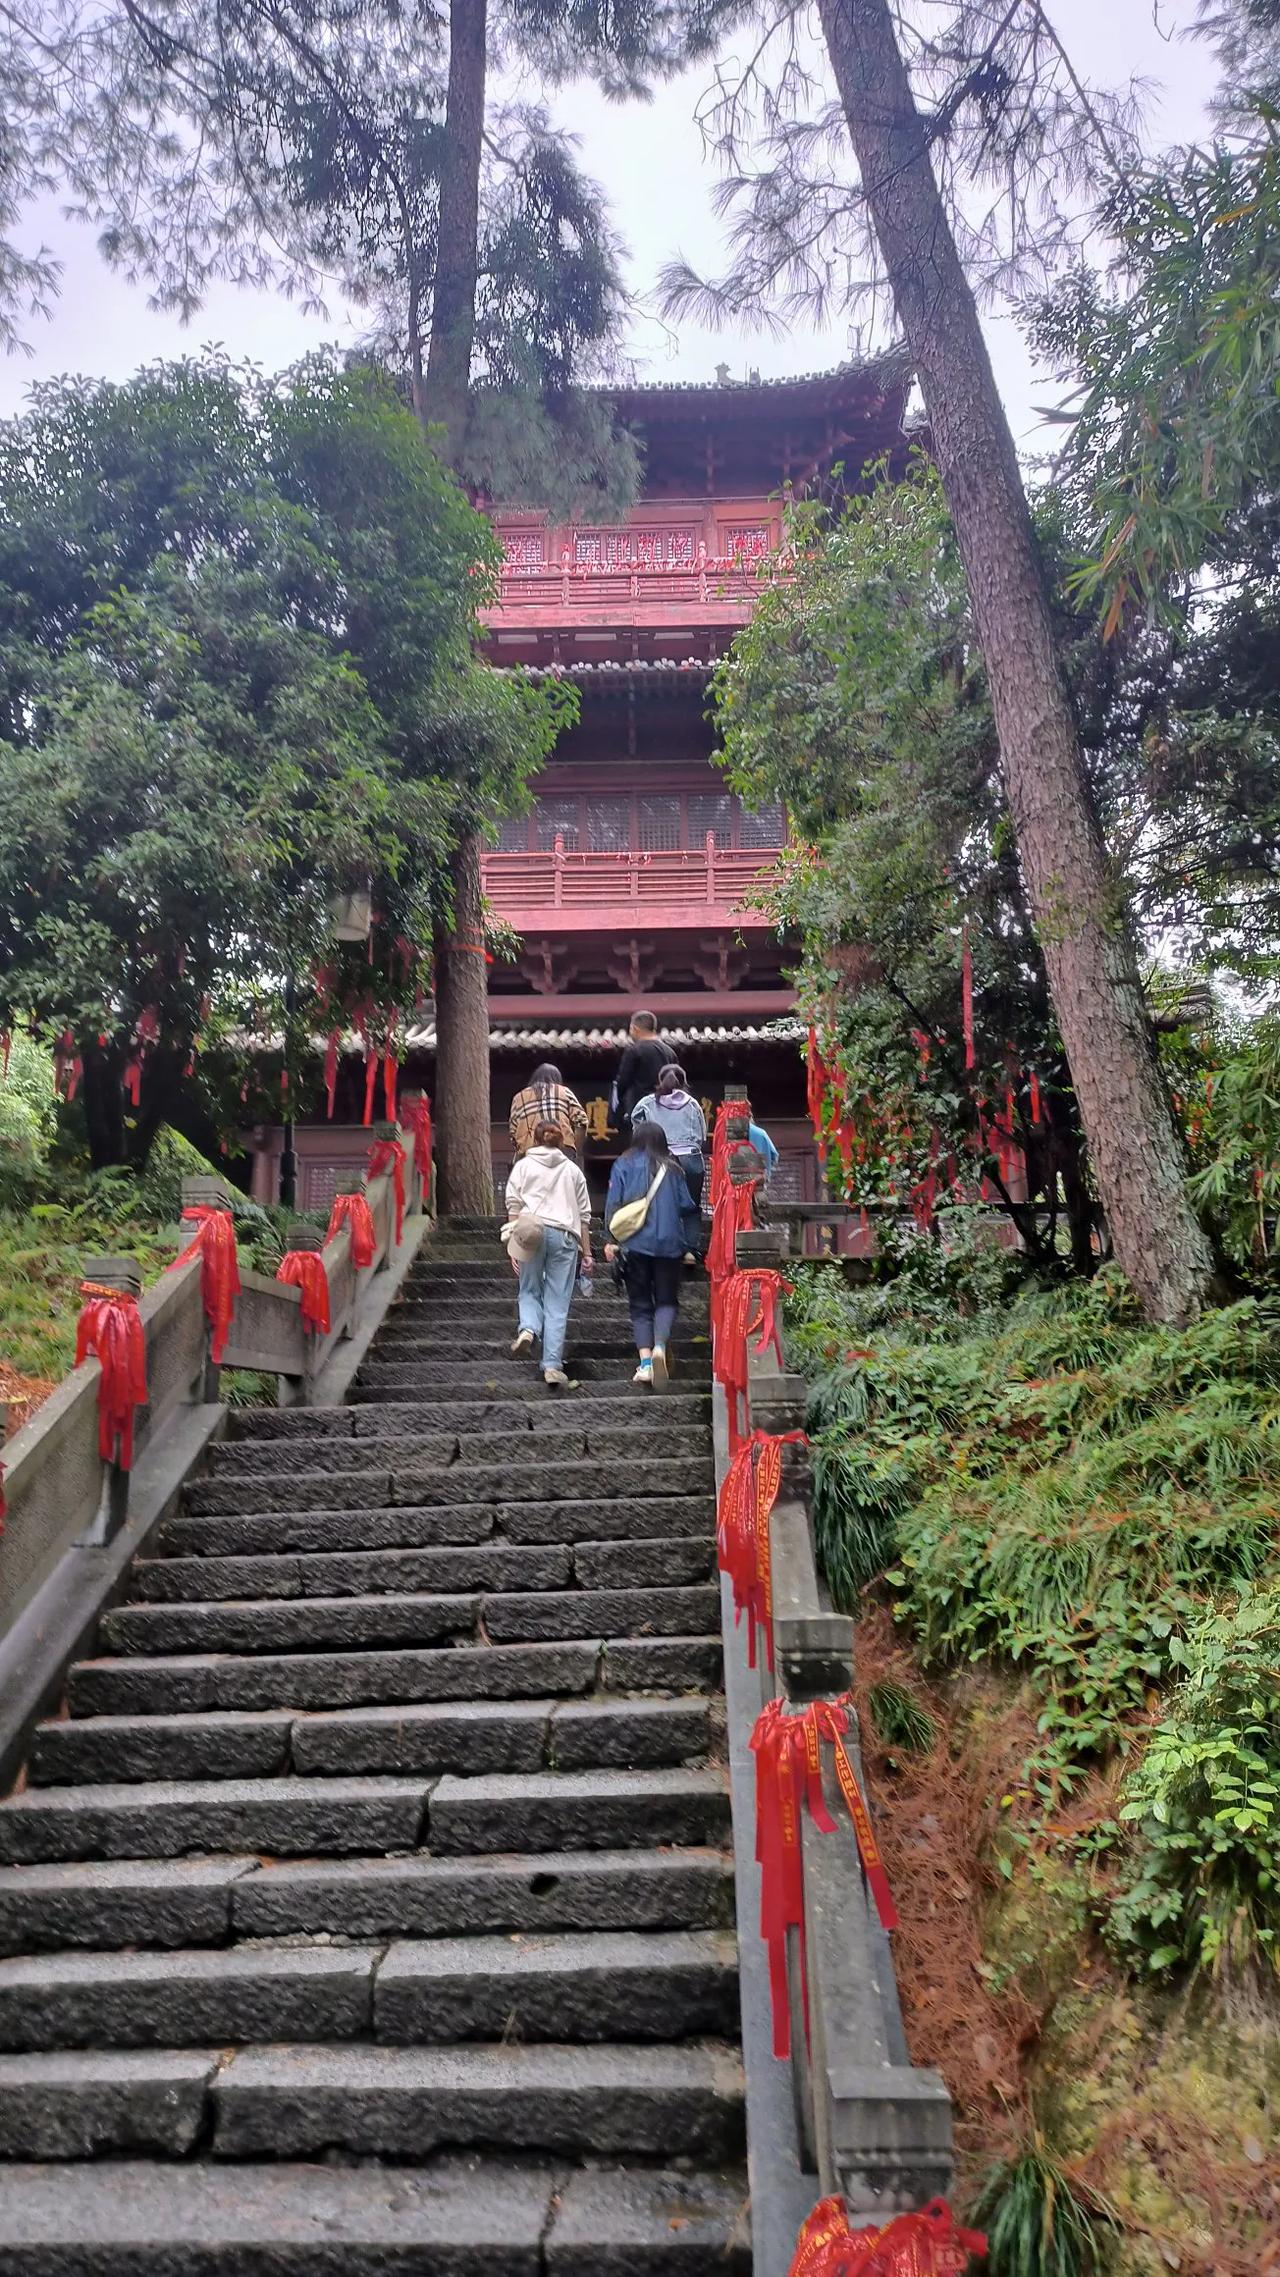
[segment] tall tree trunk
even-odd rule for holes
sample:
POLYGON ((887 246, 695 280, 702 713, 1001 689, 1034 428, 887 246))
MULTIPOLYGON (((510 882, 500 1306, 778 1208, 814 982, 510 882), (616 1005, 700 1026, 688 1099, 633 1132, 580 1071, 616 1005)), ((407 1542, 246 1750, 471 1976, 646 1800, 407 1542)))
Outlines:
POLYGON ((426 417, 444 428, 443 454, 456 468, 464 439, 474 340, 478 260, 479 194, 486 84, 486 0, 450 0, 450 52, 444 146, 440 180, 438 233, 425 390, 426 417))
POLYGON ((1029 896, 1097 1183, 1119 1262, 1151 1319, 1181 1320, 1199 1311, 1213 1278, 1212 1254, 1187 1197, 1182 1150, 1158 1067, 1132 941, 1091 802, 1076 727, 1055 652, 1049 606, 1013 442, 994 379, 973 296, 958 257, 886 0, 819 0, 820 16, 878 244, 925 397, 935 454, 957 532, 988 676, 1006 781, 1029 896))
MULTIPOLYGON (((478 259, 479 193, 486 83, 486 0, 451 0, 449 76, 430 340, 422 409, 427 422, 444 428, 442 455, 457 467, 465 433, 474 338, 478 259)), ((493 1209, 487 987, 483 940, 479 835, 467 831, 460 840, 453 862, 454 931, 437 930, 435 942, 436 1063, 435 1112, 438 1210, 447 1215, 485 1215, 493 1209)))
POLYGON ((91 1167, 95 1170, 122 1165, 127 1160, 121 1056, 114 1044, 102 1045, 86 1039, 81 1046, 83 1067, 81 1093, 91 1167))
POLYGON ((437 1207, 442 1216, 485 1215, 494 1209, 490 1131, 490 1066, 486 974, 483 934, 479 835, 468 831, 461 839, 454 862, 455 901, 452 931, 438 929, 435 944, 435 995, 437 1038, 435 1119, 435 1156, 437 1168, 437 1207))

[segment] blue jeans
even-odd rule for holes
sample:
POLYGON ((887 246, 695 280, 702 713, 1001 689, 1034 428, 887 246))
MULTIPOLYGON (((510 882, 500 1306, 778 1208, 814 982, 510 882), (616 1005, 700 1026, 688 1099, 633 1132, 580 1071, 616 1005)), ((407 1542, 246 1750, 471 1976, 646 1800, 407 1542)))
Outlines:
POLYGON ((562 1368, 566 1329, 580 1260, 579 1244, 572 1236, 557 1227, 545 1227, 540 1248, 533 1258, 521 1263, 519 1274, 519 1330, 530 1330, 542 1340, 542 1363, 544 1370, 562 1368))

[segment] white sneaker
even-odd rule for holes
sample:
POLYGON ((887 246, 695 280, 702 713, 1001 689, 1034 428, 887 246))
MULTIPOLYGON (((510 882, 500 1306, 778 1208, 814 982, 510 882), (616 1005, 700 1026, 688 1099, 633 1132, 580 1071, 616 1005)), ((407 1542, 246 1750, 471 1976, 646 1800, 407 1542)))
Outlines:
POLYGON ((654 1379, 651 1361, 641 1361, 638 1365, 632 1379, 633 1383, 652 1387, 654 1379))
POLYGON ((530 1329, 521 1329, 510 1346, 511 1355, 516 1356, 524 1356, 532 1351, 535 1343, 535 1333, 530 1329))
POLYGON ((655 1386, 665 1385, 668 1381, 670 1373, 666 1351, 662 1346, 655 1346, 652 1351, 651 1359, 652 1377, 655 1386))
POLYGON ((549 1387, 568 1388, 571 1381, 566 1371, 562 1369, 544 1369, 543 1374, 544 1383, 549 1387))

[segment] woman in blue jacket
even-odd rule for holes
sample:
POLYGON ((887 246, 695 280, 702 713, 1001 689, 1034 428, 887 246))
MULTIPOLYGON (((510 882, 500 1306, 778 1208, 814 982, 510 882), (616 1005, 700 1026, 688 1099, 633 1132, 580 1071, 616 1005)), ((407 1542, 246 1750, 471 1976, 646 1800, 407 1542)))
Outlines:
POLYGON ((664 1384, 669 1376, 669 1346, 677 1315, 683 1258, 696 1239, 698 1219, 684 1175, 670 1153, 665 1132, 656 1124, 644 1122, 635 1129, 631 1145, 613 1166, 604 1212, 606 1230, 621 1206, 651 1196, 643 1225, 623 1242, 610 1237, 604 1250, 607 1260, 620 1255, 638 1361, 633 1381, 642 1385, 664 1384))

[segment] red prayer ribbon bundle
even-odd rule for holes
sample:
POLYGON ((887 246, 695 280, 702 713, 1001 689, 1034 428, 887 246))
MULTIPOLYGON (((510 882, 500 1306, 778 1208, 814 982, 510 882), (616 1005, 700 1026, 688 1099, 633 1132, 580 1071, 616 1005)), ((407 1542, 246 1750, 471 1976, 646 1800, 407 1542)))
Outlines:
POLYGON ((748 1665, 756 1665, 756 1630, 763 1630, 767 1667, 773 1668, 770 1517, 780 1488, 782 1446, 787 1443, 808 1444, 803 1431, 775 1435, 756 1428, 734 1456, 720 1488, 717 1517, 717 1549, 719 1568, 730 1578, 736 1617, 748 1616, 748 1665))
POLYGON ((321 1335, 328 1335, 331 1326, 328 1275, 320 1252, 291 1250, 285 1253, 275 1275, 277 1282, 298 1287, 301 1293, 300 1316, 304 1330, 310 1329, 321 1335))
MULTIPOLYGON (((735 1270, 737 1234, 753 1227, 755 1197, 760 1184, 759 1177, 732 1183, 727 1176, 720 1195, 714 1206, 706 1263, 711 1284, 710 1311, 713 1337, 721 1324, 724 1290, 735 1270)), ((744 1142, 736 1142, 730 1151, 738 1151, 744 1142)))
POLYGON ((350 1231, 352 1262, 358 1270, 372 1265, 376 1247, 376 1235, 367 1199, 363 1193, 335 1195, 325 1239, 326 1244, 336 1238, 346 1225, 350 1231))
POLYGON ((176 1271, 199 1251, 201 1259, 201 1292, 203 1307, 212 1329, 210 1356, 215 1365, 222 1361, 241 1285, 233 1221, 229 1210, 209 1205, 194 1205, 182 1211, 183 1222, 197 1225, 195 1237, 167 1269, 176 1271))
POLYGON ((935 2199, 919 2211, 895 2216, 883 2227, 852 2230, 843 2198, 836 2196, 821 2200, 801 2229, 788 2277, 963 2277, 971 2257, 985 2255, 988 2241, 980 2234, 957 2227, 947 2202, 935 2199))
POLYGON ((397 1139, 382 1139, 374 1142, 368 1155, 368 1175, 371 1180, 388 1169, 392 1172, 395 1216, 395 1239, 398 1246, 401 1239, 405 1212, 405 1176, 406 1150, 397 1139))
POLYGON ((412 1132, 415 1140, 415 1163, 424 1192, 429 1188, 432 1150, 432 1120, 430 1103, 424 1095, 403 1103, 400 1112, 401 1127, 412 1132))
POLYGON ((769 1701, 757 1720, 750 1743, 756 1758, 756 1854, 762 1873, 761 1932, 768 1948, 773 2017, 773 2053, 780 2059, 791 2053, 791 2025, 786 1938, 789 1927, 798 1931, 801 1984, 805 1982, 803 1891, 801 1852, 801 1808, 806 1803, 813 1823, 823 1834, 836 1831, 823 1791, 821 1749, 823 1740, 832 1742, 838 1783, 852 1822, 862 1865, 883 1928, 896 1928, 897 1916, 867 1809, 842 1737, 850 1726, 847 1698, 815 1702, 788 1715, 780 1699, 769 1701))
POLYGON ((99 1420, 99 1452, 102 1460, 114 1460, 126 1471, 132 1468, 135 1409, 146 1402, 145 1337, 136 1299, 131 1294, 91 1282, 81 1283, 81 1292, 87 1299, 77 1325, 75 1364, 80 1365, 90 1354, 98 1359, 101 1370, 98 1398, 99 1420))
POLYGON ((781 1364, 783 1356, 778 1308, 779 1300, 793 1285, 774 1269, 752 1268, 731 1273, 722 1285, 713 1346, 713 1374, 726 1390, 729 1407, 730 1445, 735 1451, 742 1439, 737 1427, 738 1398, 747 1393, 748 1341, 758 1328, 760 1333, 754 1349, 758 1357, 772 1346, 781 1364))

